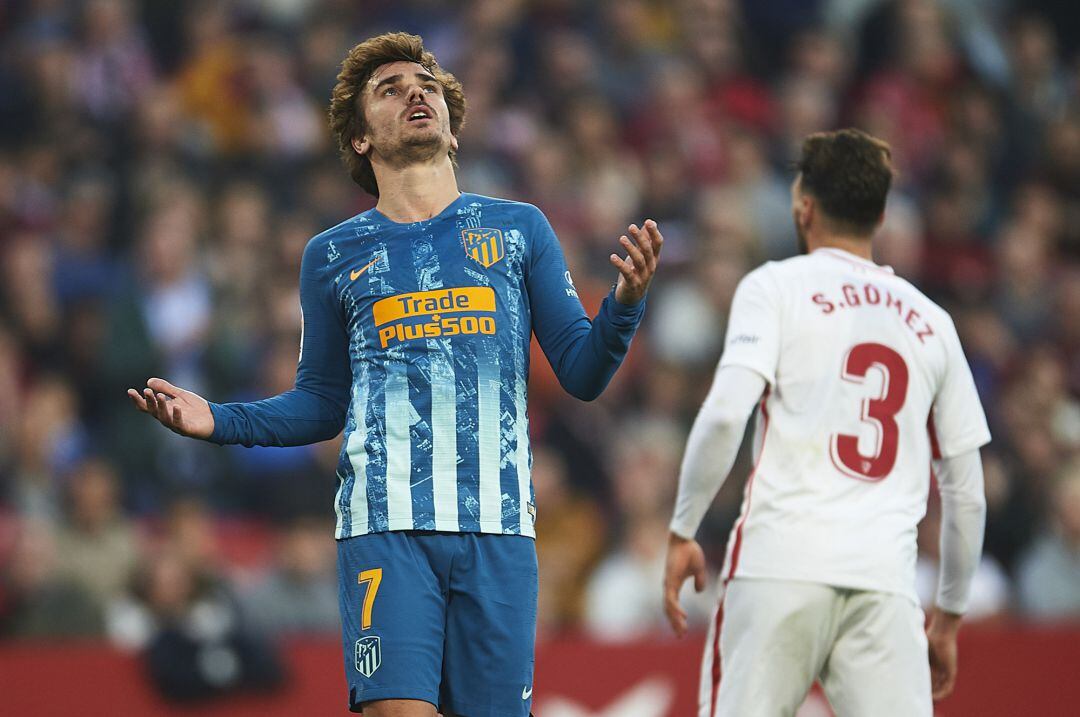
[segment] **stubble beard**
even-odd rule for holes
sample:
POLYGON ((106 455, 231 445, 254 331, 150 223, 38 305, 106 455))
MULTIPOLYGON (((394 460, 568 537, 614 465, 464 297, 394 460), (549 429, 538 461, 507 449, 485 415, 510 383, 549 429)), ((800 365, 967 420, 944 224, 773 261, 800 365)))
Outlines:
POLYGON ((448 153, 449 147, 441 132, 434 133, 411 133, 402 138, 392 155, 393 161, 397 166, 405 166, 418 163, 428 162, 440 155, 448 153))

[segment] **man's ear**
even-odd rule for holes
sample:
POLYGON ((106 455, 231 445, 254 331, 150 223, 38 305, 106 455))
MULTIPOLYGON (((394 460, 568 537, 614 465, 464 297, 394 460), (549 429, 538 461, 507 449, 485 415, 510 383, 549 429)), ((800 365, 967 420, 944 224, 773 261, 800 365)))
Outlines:
POLYGON ((357 154, 362 156, 365 155, 370 148, 370 143, 366 137, 361 138, 354 138, 351 140, 351 144, 354 150, 357 154))
POLYGON ((459 147, 458 138, 452 132, 450 143, 452 150, 456 152, 459 147))
POLYGON ((814 217, 816 206, 813 198, 804 194, 801 199, 803 220, 805 225, 808 227, 814 217))

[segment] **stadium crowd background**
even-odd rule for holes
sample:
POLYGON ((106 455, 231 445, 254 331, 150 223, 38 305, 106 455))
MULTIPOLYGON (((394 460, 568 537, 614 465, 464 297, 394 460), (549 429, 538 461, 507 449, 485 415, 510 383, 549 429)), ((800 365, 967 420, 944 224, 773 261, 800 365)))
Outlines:
MULTIPOLYGON (((728 305, 738 279, 760 262, 793 254, 788 165, 808 132, 854 124, 890 141, 898 171, 876 255, 949 309, 957 321, 995 436, 984 456, 989 517, 973 610, 975 619, 1080 620, 1080 32, 1065 3, 902 0, 714 0, 573 2, 569 0, 176 0, 11 0, 0 9, 0 639, 106 636, 121 646, 140 647, 176 619, 245 625, 258 635, 338 631, 331 506, 337 443, 286 449, 225 449, 175 436, 132 408, 124 390, 157 375, 218 401, 263 397, 291 387, 299 341, 298 264, 308 238, 374 204, 350 179, 333 152, 324 116, 339 61, 355 42, 388 29, 415 31, 462 82, 470 105, 459 157, 462 190, 535 202, 554 224, 587 307, 593 312, 614 277, 605 259, 628 222, 656 218, 667 240, 645 321, 624 367, 601 400, 584 405, 562 394, 540 353, 534 352, 530 407, 538 510, 542 636, 577 629, 606 640, 663 633, 659 578, 682 446, 720 353, 728 305)), ((749 471, 743 455, 703 527, 701 540, 717 566, 749 471)), ((920 594, 933 595, 938 510, 933 497, 920 534, 920 594)), ((711 592, 690 604, 699 626, 714 603, 711 592)))

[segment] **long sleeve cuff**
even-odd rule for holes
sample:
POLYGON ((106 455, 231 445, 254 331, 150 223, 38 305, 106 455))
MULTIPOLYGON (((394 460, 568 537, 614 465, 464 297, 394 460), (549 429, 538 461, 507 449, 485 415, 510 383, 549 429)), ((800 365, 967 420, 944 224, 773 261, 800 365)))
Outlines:
POLYGON ((221 445, 225 445, 237 442, 229 439, 235 437, 234 417, 226 408, 223 404, 210 402, 209 405, 214 421, 214 427, 211 435, 205 440, 221 445))
POLYGON ((614 325, 620 328, 627 327, 636 327, 640 322, 643 316, 647 299, 647 295, 634 304, 622 304, 615 297, 615 291, 614 286, 602 303, 597 318, 604 316, 614 325))

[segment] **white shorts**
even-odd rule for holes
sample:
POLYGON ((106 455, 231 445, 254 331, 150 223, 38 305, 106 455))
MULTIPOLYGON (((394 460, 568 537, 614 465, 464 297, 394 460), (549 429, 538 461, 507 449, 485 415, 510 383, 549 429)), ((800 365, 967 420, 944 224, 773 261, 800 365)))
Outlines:
POLYGON ((706 640, 699 700, 699 717, 777 717, 794 715, 817 678, 838 717, 930 717, 933 712, 923 611, 904 596, 881 592, 843 589, 812 582, 736 578, 727 585, 706 640))

